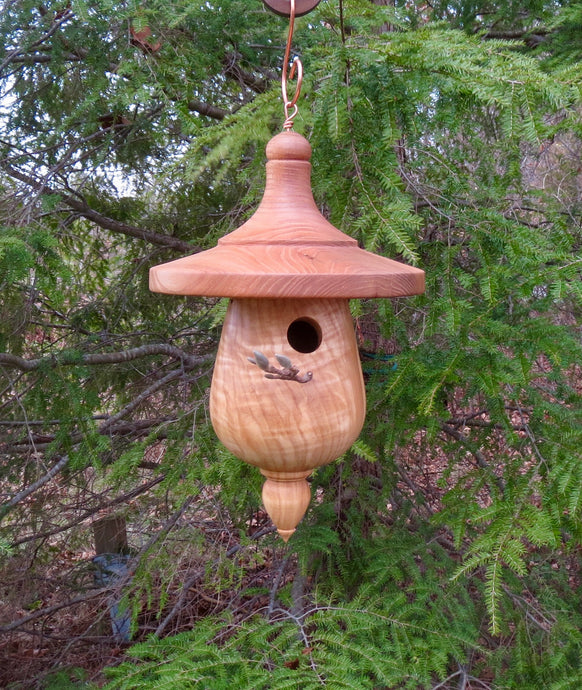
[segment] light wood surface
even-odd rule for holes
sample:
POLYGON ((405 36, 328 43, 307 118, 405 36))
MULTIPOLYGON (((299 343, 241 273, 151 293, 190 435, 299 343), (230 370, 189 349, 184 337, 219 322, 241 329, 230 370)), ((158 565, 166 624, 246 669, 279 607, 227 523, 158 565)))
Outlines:
POLYGON ((256 212, 244 225, 219 240, 216 248, 153 267, 150 271, 150 288, 154 291, 172 294, 235 297, 303 298, 314 297, 338 298, 395 297, 422 293, 424 289, 424 271, 360 249, 355 240, 337 229, 322 216, 313 199, 310 181, 310 145, 305 138, 294 132, 283 132, 272 139, 267 146, 267 178, 264 196, 256 212))
POLYGON ((295 531, 297 525, 303 517, 309 505, 311 498, 311 492, 309 484, 305 479, 282 481, 268 478, 264 484, 262 492, 263 503, 277 530, 282 539, 286 542, 295 531))
POLYGON ((211 387, 210 410, 213 426, 219 438, 237 457, 260 468, 263 473, 276 483, 268 489, 270 505, 265 506, 279 529, 288 531, 294 528, 306 508, 304 487, 296 484, 318 466, 328 463, 343 454, 359 436, 365 416, 365 393, 354 330, 347 300, 305 299, 292 300, 236 299, 230 302, 223 328, 211 387), (266 378, 263 371, 247 360, 257 349, 277 366, 276 353, 288 357, 301 373, 312 372, 312 379, 306 383, 266 378), (287 339, 288 328, 295 320, 305 320, 319 326, 322 341, 315 351, 306 353, 294 351, 287 339), (276 497, 277 488, 282 495, 276 497))
POLYGON ((234 297, 269 297, 282 298, 305 297, 357 298, 376 297, 396 297, 422 293, 424 289, 424 273, 417 269, 354 247, 348 252, 334 246, 295 245, 268 245, 260 248, 250 245, 236 246, 236 256, 224 254, 221 247, 165 265, 172 269, 162 273, 152 269, 150 283, 151 290, 166 293, 234 297), (357 261, 349 261, 355 252, 357 261))

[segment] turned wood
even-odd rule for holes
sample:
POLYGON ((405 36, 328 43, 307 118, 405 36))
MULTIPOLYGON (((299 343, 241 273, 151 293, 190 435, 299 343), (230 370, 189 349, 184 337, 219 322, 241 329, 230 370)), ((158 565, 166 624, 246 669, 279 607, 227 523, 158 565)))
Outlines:
POLYGON ((154 291, 171 294, 234 297, 269 297, 273 298, 312 297, 340 298, 395 297, 422 293, 424 289, 424 271, 360 249, 355 240, 334 227, 322 216, 313 199, 310 181, 311 164, 309 163, 311 148, 307 139, 294 132, 284 132, 272 138, 267 147, 267 175, 265 193, 257 210, 244 225, 220 239, 216 248, 153 267, 150 271, 150 288, 154 291))
POLYGON ((258 466, 267 477, 276 481, 268 490, 268 496, 275 508, 265 505, 277 527, 288 532, 294 528, 306 509, 304 488, 286 487, 285 482, 295 483, 306 476, 316 467, 330 462, 344 453, 358 437, 365 417, 365 393, 353 323, 347 300, 302 300, 234 299, 229 304, 217 355, 210 396, 210 414, 215 431, 225 446, 245 462, 258 466), (276 354, 284 355, 303 373, 312 372, 312 378, 307 383, 266 378, 264 372, 247 360, 258 350, 276 365, 276 354), (313 352, 298 352, 288 341, 289 326, 299 322, 311 325, 320 337, 320 343, 313 352), (301 508, 291 507, 292 495, 300 498, 301 508))
POLYGON ((287 542, 295 531, 297 525, 303 517, 309 505, 311 498, 311 491, 308 482, 303 479, 291 481, 284 481, 268 478, 263 486, 262 495, 263 503, 277 530, 282 539, 287 542))
POLYGON ((289 538, 308 507, 311 492, 305 479, 313 469, 340 457, 355 441, 364 423, 365 393, 348 299, 364 297, 400 297, 424 292, 424 271, 360 249, 355 240, 331 225, 321 214, 311 194, 310 143, 295 132, 283 132, 268 142, 266 188, 260 206, 245 224, 220 240, 215 248, 150 269, 150 289, 169 294, 231 297, 219 347, 210 394, 210 416, 219 439, 239 458, 260 468, 267 479, 263 492, 264 504, 284 540, 289 538))

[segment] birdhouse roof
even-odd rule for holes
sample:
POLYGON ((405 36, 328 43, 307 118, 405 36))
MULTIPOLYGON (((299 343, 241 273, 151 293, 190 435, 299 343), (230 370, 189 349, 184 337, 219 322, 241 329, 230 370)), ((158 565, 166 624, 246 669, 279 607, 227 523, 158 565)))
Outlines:
POLYGON ((424 271, 372 253, 359 248, 356 241, 330 224, 319 211, 313 198, 310 181, 311 166, 310 162, 311 148, 309 142, 299 134, 287 131, 275 136, 267 145, 267 178, 264 196, 258 208, 251 218, 238 229, 220 239, 215 248, 153 267, 150 271, 150 290, 169 294, 259 298, 338 298, 395 297, 422 293, 424 289, 424 271))

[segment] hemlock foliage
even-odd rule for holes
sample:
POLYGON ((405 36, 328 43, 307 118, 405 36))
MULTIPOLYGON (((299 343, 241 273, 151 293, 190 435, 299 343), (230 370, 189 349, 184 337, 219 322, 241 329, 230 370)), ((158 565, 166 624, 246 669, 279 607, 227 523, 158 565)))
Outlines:
MULTIPOLYGON (((225 302, 154 295, 147 288, 148 267, 210 246, 249 216, 262 193, 265 144, 284 121, 277 78, 288 26, 255 0, 149 2, 4 0, 0 14, 0 351, 1 554, 6 584, 19 568, 27 567, 29 591, 0 623, 5 633, 58 621, 44 589, 53 577, 59 592, 93 592, 81 557, 68 569, 57 565, 58 553, 79 553, 91 538, 89 521, 103 510, 122 510, 130 528, 133 576, 118 586, 132 613, 134 641, 121 664, 107 671, 110 688, 369 688, 579 688, 582 684, 579 555, 582 535, 581 276, 581 2, 454 2, 377 4, 368 0, 324 0, 312 14, 298 20, 295 40, 307 73, 295 127, 312 141, 314 197, 330 221, 372 251, 417 264, 426 271, 427 289, 423 297, 352 304, 367 383, 368 415, 362 436, 346 456, 313 474, 313 506, 287 548, 274 538, 260 509, 260 476, 220 447, 208 422, 207 393, 225 302)), ((55 655, 2 680, 51 688, 47 674, 73 662, 55 655)), ((109 638, 91 619, 71 649, 83 649, 83 636, 109 638)))

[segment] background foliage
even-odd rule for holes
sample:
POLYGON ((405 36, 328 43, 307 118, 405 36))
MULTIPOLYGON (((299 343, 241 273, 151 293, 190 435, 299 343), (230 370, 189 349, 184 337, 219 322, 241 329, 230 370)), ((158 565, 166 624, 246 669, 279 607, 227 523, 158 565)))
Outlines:
POLYGON ((153 295, 146 286, 149 266, 209 247, 249 216, 261 195, 266 141, 280 129, 283 117, 277 81, 287 26, 256 0, 135 2, 3 0, 0 13, 0 438, 3 683, 15 687, 75 687, 107 682, 112 689, 141 687, 564 688, 581 687, 580 565, 582 496, 581 343, 581 214, 580 130, 582 3, 571 1, 372 2, 368 0, 326 0, 298 23, 295 40, 307 73, 296 126, 313 144, 313 192, 326 217, 368 249, 420 265, 428 276, 425 296, 352 304, 368 391, 368 416, 362 436, 346 456, 313 474, 313 507, 287 547, 277 540, 260 506, 260 477, 219 446, 208 422, 207 393, 225 302, 153 295), (105 589, 95 587, 91 521, 111 512, 125 517, 129 528, 130 574, 105 589), (132 644, 112 637, 106 605, 112 598, 132 614, 132 644))

